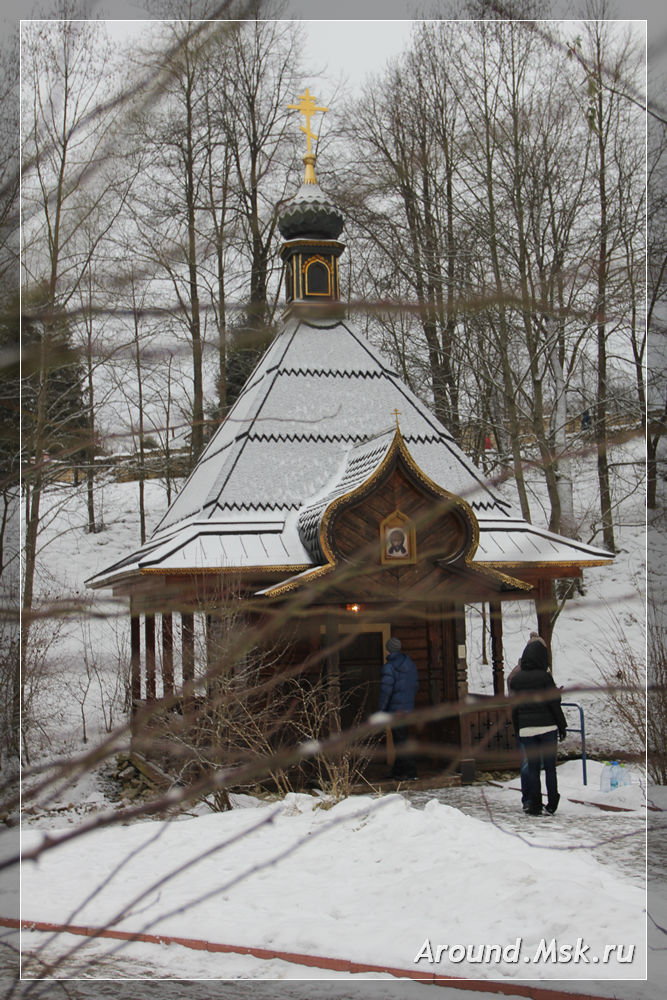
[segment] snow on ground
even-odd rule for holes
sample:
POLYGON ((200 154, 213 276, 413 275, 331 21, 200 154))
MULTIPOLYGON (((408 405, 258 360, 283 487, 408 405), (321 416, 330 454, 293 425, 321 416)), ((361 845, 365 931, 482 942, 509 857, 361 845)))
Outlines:
MULTIPOLYGON (((121 975, 130 961, 138 979, 152 976, 195 980, 223 978, 227 980, 281 980, 280 995, 284 996, 283 981, 328 980, 336 982, 362 982, 367 985, 371 982, 396 983, 396 978, 387 973, 360 973, 352 974, 291 963, 279 959, 267 960, 232 953, 224 955, 198 952, 175 944, 160 946, 143 943, 131 943, 121 948, 117 956, 110 954, 109 942, 85 941, 78 955, 78 963, 94 960, 98 974, 111 978, 121 975)), ((40 963, 56 960, 65 939, 60 934, 54 942, 52 934, 31 930, 22 935, 23 975, 25 979, 31 978, 31 973, 39 975, 40 963), (39 955, 39 961, 33 959, 31 955, 39 955)), ((401 980, 406 987, 414 991, 405 996, 423 997, 423 993, 418 985, 411 985, 409 980, 401 980)), ((65 941, 71 948, 83 943, 74 936, 70 936, 65 941)))
MULTIPOLYGON (((527 840, 434 799, 418 810, 402 796, 354 797, 323 810, 312 795, 290 794, 282 801, 173 823, 156 821, 90 833, 43 855, 37 863, 24 863, 22 877, 22 919, 100 926, 105 923, 119 929, 207 939, 222 943, 290 950, 471 978, 636 979, 645 975, 645 892, 636 881, 603 865, 586 851, 567 851, 561 837, 550 845, 548 826, 543 826, 531 848, 531 827, 526 827, 527 840), (553 938, 559 947, 575 947, 580 938, 590 960, 553 962, 548 949, 553 938), (479 964, 479 947, 515 945, 515 951, 479 964), (622 962, 613 953, 603 965, 606 945, 623 945, 622 962), (455 949, 434 964, 438 944, 455 949)), ((34 828, 23 831, 24 851, 41 844, 44 834, 34 828)), ((573 820, 569 836, 578 837, 573 820)))
MULTIPOLYGON (((421 962, 428 970, 475 978, 586 979, 586 992, 637 1000, 656 996, 650 985, 628 981, 643 974, 645 923, 643 882, 645 805, 642 771, 635 768, 632 787, 605 795, 599 791, 600 763, 589 761, 589 786, 581 784, 581 764, 573 761, 558 767, 563 798, 557 816, 527 821, 520 809, 517 783, 353 799, 325 811, 311 796, 290 796, 280 805, 239 797, 232 813, 183 816, 172 822, 149 821, 90 834, 23 866, 23 917, 99 925, 117 917, 119 927, 326 955, 411 968, 423 944, 508 945, 521 938, 521 959, 533 956, 540 939, 574 945, 580 937, 599 958, 608 944, 636 945, 633 963, 518 963, 421 962), (623 805, 624 812, 603 812, 590 803, 623 805), (182 863, 194 864, 170 878, 182 863)), ((107 618, 69 619, 43 641, 45 652, 35 691, 36 724, 29 733, 35 761, 83 751, 83 724, 92 743, 122 719, 122 692, 116 686, 120 666, 128 661, 127 611, 97 594, 94 609, 112 612, 107 618)), ((585 593, 566 603, 554 635, 554 672, 559 685, 598 684, 598 665, 612 663, 623 647, 643 656, 645 552, 642 491, 637 489, 622 503, 615 564, 586 572, 585 593)), ((137 483, 109 483, 100 495, 106 530, 87 535, 84 490, 54 494, 53 516, 45 530, 39 581, 40 596, 89 599, 83 581, 139 545, 137 483)), ((89 942, 62 935, 45 944, 48 958, 76 948, 63 973, 67 975, 90 954, 107 955, 92 975, 120 979, 130 969, 145 977, 285 979, 314 978, 318 973, 285 963, 167 948, 135 944, 109 956, 118 942, 89 942)), ((103 773, 85 776, 50 805, 52 811, 24 816, 24 848, 41 841, 40 827, 54 835, 109 802, 103 773)), ((590 749, 612 757, 628 748, 628 739, 605 700, 595 693, 569 697, 585 705, 590 749)), ((507 671, 514 665, 536 620, 530 602, 517 602, 504 612, 504 652, 507 671)), ((482 664, 478 610, 473 610, 468 631, 471 690, 490 690, 491 666, 482 664)), ((592 461, 576 478, 581 517, 591 523, 594 486, 592 461)), ((149 532, 167 507, 161 483, 146 482, 149 532)), ((650 959, 663 974, 663 934, 649 922, 650 959)), ((656 895, 650 917, 667 927, 667 902, 656 895)), ((23 947, 32 954, 48 941, 46 935, 24 934, 23 947)), ((616 456, 640 460, 640 445, 632 444, 616 456)), ((429 987, 405 983, 400 995, 407 998, 429 987)), ((0 912, 8 913, 14 899, 0 899, 0 912)), ((577 750, 579 738, 573 735, 564 746, 577 750)), ((568 711, 570 726, 578 725, 577 713, 568 711)), ((347 977, 346 997, 357 977, 347 977)))
MULTIPOLYGON (((604 779, 605 763, 593 760, 586 760, 586 783, 584 785, 583 766, 581 761, 568 761, 560 765, 557 769, 559 791, 563 799, 563 807, 568 809, 567 801, 593 804, 612 810, 640 810, 646 806, 652 792, 647 787, 645 771, 642 767, 621 765, 626 784, 613 788, 607 788, 604 779)), ((520 781, 519 776, 505 783, 505 787, 520 791, 520 781)), ((544 776, 541 781, 544 787, 544 776)))

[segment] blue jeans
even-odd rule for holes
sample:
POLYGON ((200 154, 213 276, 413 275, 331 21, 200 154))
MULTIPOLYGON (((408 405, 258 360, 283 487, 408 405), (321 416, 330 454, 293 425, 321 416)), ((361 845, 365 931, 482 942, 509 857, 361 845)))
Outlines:
POLYGON ((556 807, 558 800, 556 765, 557 731, 554 731, 535 736, 518 736, 518 743, 522 752, 521 775, 522 804, 530 810, 542 810, 542 796, 540 770, 544 767, 548 805, 556 807))

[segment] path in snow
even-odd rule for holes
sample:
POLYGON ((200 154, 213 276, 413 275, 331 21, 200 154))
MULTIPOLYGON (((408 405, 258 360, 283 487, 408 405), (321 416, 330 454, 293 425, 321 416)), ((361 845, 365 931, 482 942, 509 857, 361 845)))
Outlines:
POLYGON ((508 834, 525 838, 533 848, 563 848, 565 857, 572 850, 581 846, 601 862, 616 867, 619 872, 632 878, 637 884, 644 885, 646 867, 646 820, 643 812, 606 812, 592 805, 579 805, 563 800, 555 816, 528 817, 522 811, 518 790, 474 785, 423 791, 405 791, 405 797, 417 808, 422 808, 430 801, 435 800, 459 809, 468 815, 491 822, 508 834))

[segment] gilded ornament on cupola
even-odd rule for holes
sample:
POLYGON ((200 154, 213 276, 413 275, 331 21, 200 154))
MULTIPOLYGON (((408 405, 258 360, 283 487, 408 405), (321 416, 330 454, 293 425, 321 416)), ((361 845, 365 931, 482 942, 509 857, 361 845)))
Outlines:
POLYGON ((315 172, 316 157, 311 142, 319 137, 310 129, 313 114, 326 112, 328 108, 319 105, 307 88, 298 98, 298 103, 289 105, 289 109, 299 110, 306 122, 299 127, 306 134, 307 148, 303 161, 305 168, 304 180, 297 194, 282 207, 278 219, 278 228, 284 240, 280 253, 284 264, 284 281, 288 308, 310 311, 319 309, 328 315, 336 312, 331 306, 340 300, 338 260, 346 246, 338 241, 344 225, 344 218, 338 209, 324 194, 318 184, 315 172))

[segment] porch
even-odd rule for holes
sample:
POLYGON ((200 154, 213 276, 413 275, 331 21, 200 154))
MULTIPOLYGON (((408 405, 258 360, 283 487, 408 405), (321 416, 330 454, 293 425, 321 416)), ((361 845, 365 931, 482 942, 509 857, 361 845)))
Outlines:
MULTIPOLYGON (((265 728, 264 753, 309 739, 321 739, 364 722, 377 710, 381 670, 388 636, 400 638, 403 650, 416 662, 420 682, 415 711, 425 710, 428 719, 411 727, 420 769, 432 782, 458 774, 461 760, 471 761, 467 768, 482 770, 517 766, 510 710, 496 701, 505 692, 501 603, 488 606, 493 696, 468 691, 464 605, 442 604, 400 617, 379 606, 343 605, 309 608, 275 658, 258 649, 257 637, 264 637, 267 649, 276 649, 266 638, 261 617, 254 622, 244 619, 252 637, 244 639, 238 620, 230 629, 229 609, 208 605, 198 611, 133 613, 131 633, 132 739, 133 749, 142 755, 156 732, 156 720, 162 720, 169 742, 181 740, 189 725, 204 726, 207 741, 206 760, 216 759, 215 738, 221 739, 219 764, 233 753, 229 747, 222 754, 221 717, 211 721, 217 710, 216 698, 223 697, 228 720, 232 698, 241 699, 232 721, 238 732, 244 717, 257 727, 257 740, 246 748, 254 754, 263 742, 258 730, 265 728), (319 698, 317 723, 312 722, 313 701, 296 706, 298 688, 319 698), (270 701, 255 693, 268 683, 272 692, 270 701), (311 722, 301 724, 300 714, 311 710, 311 722), (253 647, 256 663, 249 663, 248 648, 253 647)), ((367 764, 369 782, 385 784, 387 770, 383 752, 376 749, 375 759, 367 764)))

